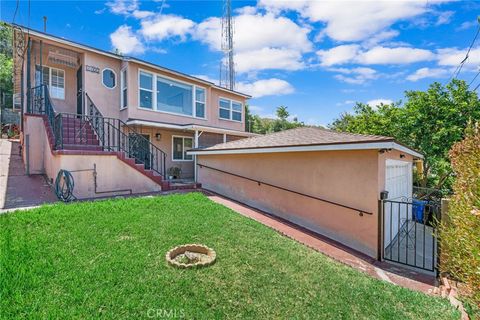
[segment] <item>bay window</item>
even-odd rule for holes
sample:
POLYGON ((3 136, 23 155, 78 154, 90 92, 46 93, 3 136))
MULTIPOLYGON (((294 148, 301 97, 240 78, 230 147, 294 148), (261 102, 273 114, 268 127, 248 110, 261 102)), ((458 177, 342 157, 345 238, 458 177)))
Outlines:
POLYGON ((228 99, 223 98, 219 98, 219 118, 229 120, 237 121, 241 122, 242 120, 243 104, 239 102, 228 99))
POLYGON ((139 79, 139 107, 164 112, 200 118, 205 118, 206 112, 206 90, 200 87, 171 79, 140 70, 139 79))

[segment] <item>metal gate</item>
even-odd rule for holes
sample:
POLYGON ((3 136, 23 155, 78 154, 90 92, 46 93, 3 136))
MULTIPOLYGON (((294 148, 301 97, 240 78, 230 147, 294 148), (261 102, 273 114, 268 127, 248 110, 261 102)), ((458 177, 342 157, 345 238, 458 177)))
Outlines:
POLYGON ((436 226, 440 220, 440 203, 435 201, 413 199, 409 198, 400 198, 402 199, 382 200, 383 222, 383 259, 389 261, 430 271, 435 271, 437 267, 437 256, 438 247, 436 233, 436 226))

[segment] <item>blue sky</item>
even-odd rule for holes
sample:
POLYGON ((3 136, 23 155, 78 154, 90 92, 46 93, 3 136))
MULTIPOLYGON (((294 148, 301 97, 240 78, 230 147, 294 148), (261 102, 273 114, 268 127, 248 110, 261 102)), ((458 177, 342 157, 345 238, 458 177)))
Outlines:
MULTIPOLYGON (((446 82, 464 56, 476 32, 480 3, 455 1, 344 1, 326 2, 261 0, 257 1, 233 1, 235 21, 235 53, 237 90, 254 95, 249 103, 254 113, 269 117, 279 105, 287 106, 291 114, 308 124, 328 124, 342 112, 351 111, 355 101, 376 104, 380 101, 400 101, 405 90, 423 90, 433 81, 446 82)), ((221 57, 220 44, 220 18, 222 11, 222 1, 157 1, 113 0, 105 2, 95 1, 32 1, 28 20, 28 3, 21 0, 15 22, 43 30, 43 15, 48 16, 48 33, 107 50, 118 48, 121 52, 170 68, 217 82, 221 57)), ((480 66, 480 38, 458 78, 471 81, 480 66)), ((11 23, 15 10, 15 1, 1 1, 0 19, 11 23)))

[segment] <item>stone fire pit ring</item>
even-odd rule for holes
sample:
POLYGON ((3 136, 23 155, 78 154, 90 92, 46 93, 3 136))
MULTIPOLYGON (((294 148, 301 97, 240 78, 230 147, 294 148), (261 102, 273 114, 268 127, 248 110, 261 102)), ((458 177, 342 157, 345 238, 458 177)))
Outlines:
POLYGON ((210 266, 215 262, 216 258, 216 252, 212 249, 204 245, 198 244, 185 244, 173 248, 166 253, 166 259, 169 264, 175 267, 180 268, 196 268, 210 266))

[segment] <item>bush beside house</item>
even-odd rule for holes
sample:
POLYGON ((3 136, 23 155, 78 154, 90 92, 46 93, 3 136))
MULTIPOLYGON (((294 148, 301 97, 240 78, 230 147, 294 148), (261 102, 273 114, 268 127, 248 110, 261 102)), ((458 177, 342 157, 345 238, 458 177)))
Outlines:
POLYGON ((453 187, 454 194, 449 205, 448 218, 443 221, 440 227, 441 247, 441 270, 452 277, 466 284, 468 288, 467 293, 474 303, 480 306, 480 184, 480 126, 467 128, 465 139, 454 144, 450 152, 450 159, 456 178, 453 187))

